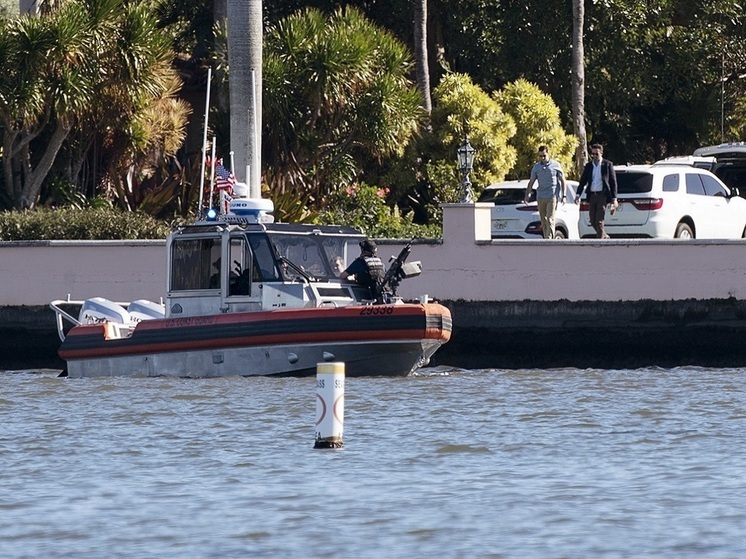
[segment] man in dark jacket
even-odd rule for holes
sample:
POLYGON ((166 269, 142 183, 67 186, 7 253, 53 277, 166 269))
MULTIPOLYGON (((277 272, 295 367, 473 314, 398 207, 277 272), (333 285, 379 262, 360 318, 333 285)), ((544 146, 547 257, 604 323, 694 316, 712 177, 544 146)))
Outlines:
POLYGON ((584 187, 588 185, 587 201, 589 206, 589 220, 596 233, 598 238, 609 238, 604 229, 605 209, 609 204, 612 215, 617 206, 617 182, 613 162, 603 158, 603 146, 599 144, 592 144, 591 149, 592 160, 586 164, 580 179, 575 202, 579 203, 584 187))
POLYGON ((370 291, 371 299, 375 299, 379 303, 383 302, 383 282, 385 275, 384 265, 380 258, 376 255, 377 250, 377 246, 374 241, 370 240, 360 241, 361 255, 357 258, 341 273, 339 277, 344 280, 353 275, 357 283, 366 287, 370 291))

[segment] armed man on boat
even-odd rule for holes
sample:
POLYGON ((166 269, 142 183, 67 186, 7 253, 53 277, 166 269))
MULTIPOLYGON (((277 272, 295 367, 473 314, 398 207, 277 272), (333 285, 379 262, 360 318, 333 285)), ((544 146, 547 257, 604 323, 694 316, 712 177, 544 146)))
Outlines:
POLYGON ((375 242, 371 240, 364 240, 359 243, 361 250, 361 255, 352 262, 339 276, 342 279, 346 279, 353 275, 357 283, 365 287, 370 291, 371 297, 379 304, 384 303, 383 294, 385 272, 384 265, 380 258, 376 255, 377 251, 377 246, 375 242))

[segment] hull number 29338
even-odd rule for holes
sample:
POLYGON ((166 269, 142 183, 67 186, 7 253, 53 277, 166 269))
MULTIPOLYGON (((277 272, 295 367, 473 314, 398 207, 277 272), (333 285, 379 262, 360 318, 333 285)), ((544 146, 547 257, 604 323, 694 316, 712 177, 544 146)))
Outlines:
POLYGON ((359 315, 389 315, 394 313, 394 307, 389 305, 385 305, 383 306, 366 306, 361 309, 359 315))

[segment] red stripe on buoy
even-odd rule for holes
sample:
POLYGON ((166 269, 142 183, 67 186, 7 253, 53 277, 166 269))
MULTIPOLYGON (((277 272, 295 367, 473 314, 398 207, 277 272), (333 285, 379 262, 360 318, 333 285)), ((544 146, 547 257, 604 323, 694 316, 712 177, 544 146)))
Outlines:
POLYGON ((344 413, 339 413, 339 407, 341 406, 343 411, 344 401, 344 393, 343 393, 335 400, 333 408, 333 413, 336 420, 341 426, 344 421, 344 413))
POLYGON ((322 422, 325 417, 327 409, 324 399, 318 394, 317 393, 317 398, 321 403, 322 408, 321 415, 316 421, 316 425, 318 425, 322 422))

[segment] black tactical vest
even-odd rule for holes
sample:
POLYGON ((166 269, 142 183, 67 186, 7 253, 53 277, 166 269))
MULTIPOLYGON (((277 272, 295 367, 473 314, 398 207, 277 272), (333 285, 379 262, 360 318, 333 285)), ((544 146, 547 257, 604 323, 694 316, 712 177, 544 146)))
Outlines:
POLYGON ((364 277, 357 278, 357 281, 369 289, 374 299, 379 299, 381 295, 383 286, 383 282, 385 275, 385 271, 383 263, 379 257, 375 256, 363 256, 362 258, 365 263, 367 270, 365 274, 360 275, 364 277))

